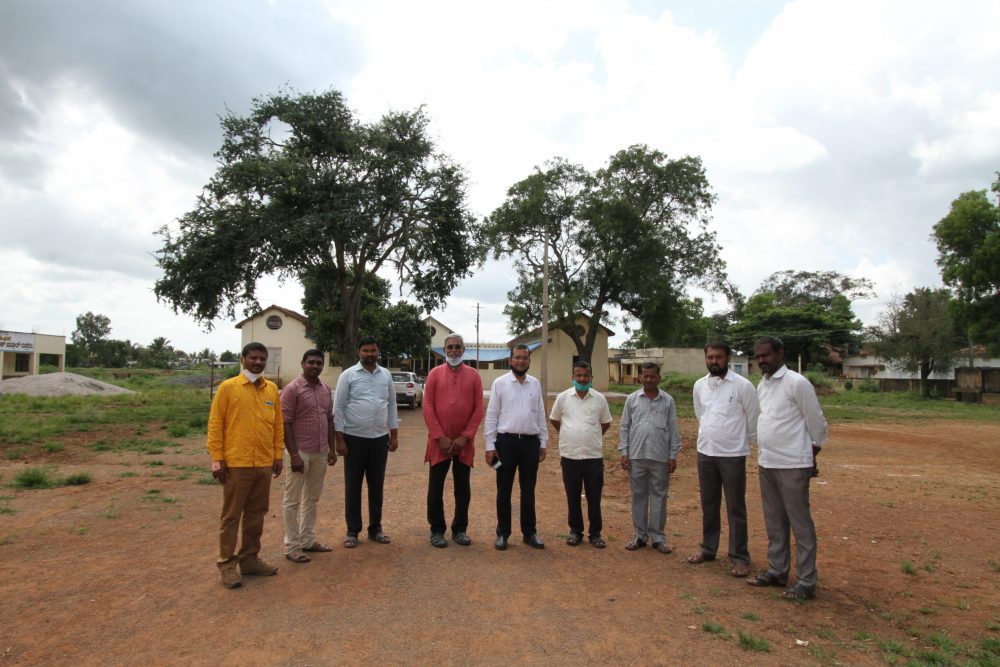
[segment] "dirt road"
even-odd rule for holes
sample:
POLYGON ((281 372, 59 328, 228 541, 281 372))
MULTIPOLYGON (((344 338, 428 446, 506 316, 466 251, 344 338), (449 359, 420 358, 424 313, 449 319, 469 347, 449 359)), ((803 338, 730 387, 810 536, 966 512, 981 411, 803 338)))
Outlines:
MULTIPOLYGON (((820 539, 820 598, 805 604, 790 603, 730 576, 724 561, 692 567, 682 560, 697 547, 701 535, 692 422, 682 422, 685 449, 671 487, 668 530, 675 554, 623 550, 631 534, 626 476, 608 461, 604 506, 608 549, 565 546, 565 502, 555 449, 539 471, 538 524, 547 549, 531 550, 515 537, 506 553, 493 550, 495 473, 478 463, 473 473, 472 546, 435 549, 428 545, 423 423, 419 412, 402 411, 401 448, 389 457, 384 525, 394 542, 387 546, 365 541, 355 550, 338 548, 301 566, 281 559, 280 485, 273 485, 263 556, 281 565, 278 577, 246 580, 242 589, 222 589, 213 562, 221 494, 218 487, 194 483, 203 474, 184 467, 206 465, 201 440, 190 439, 179 453, 156 456, 164 465, 151 467, 149 455, 79 451, 60 462, 61 471, 89 471, 95 480, 87 486, 27 492, 2 491, 14 513, 0 515, 0 664, 200 664, 246 665, 579 663, 614 664, 882 664, 886 641, 917 651, 935 632, 971 644, 992 633, 984 628, 1000 614, 1000 576, 987 561, 1000 558, 995 529, 1000 510, 1000 428, 962 422, 835 426, 812 497, 820 539), (767 653, 740 647, 740 632, 768 643, 767 653), (901 570, 902 560, 915 565, 911 575, 901 570)), ((342 469, 340 464, 328 475, 319 517, 320 538, 338 545, 344 533, 342 469)), ((748 492, 754 568, 765 564, 765 540, 754 465, 748 492)), ((5 461, 0 467, 6 484, 19 464, 5 461)))

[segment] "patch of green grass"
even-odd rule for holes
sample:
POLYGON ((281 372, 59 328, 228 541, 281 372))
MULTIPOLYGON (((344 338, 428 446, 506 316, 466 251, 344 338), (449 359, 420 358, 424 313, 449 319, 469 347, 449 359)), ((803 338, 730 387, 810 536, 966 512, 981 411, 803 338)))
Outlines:
POLYGON ((116 508, 114 500, 111 500, 107 508, 101 512, 102 516, 107 519, 115 519, 120 515, 120 511, 116 508))
POLYGON ((934 607, 929 605, 925 605, 918 608, 917 612, 923 615, 936 615, 940 612, 934 607))
POLYGON ((218 483, 216 479, 209 473, 196 479, 194 483, 201 485, 214 485, 218 483))
POLYGON ((26 448, 18 448, 7 450, 4 454, 5 458, 9 460, 18 460, 27 456, 30 451, 26 448))
POLYGON ((938 665, 946 666, 954 663, 950 656, 931 650, 924 649, 916 652, 912 657, 911 663, 923 667, 938 665))
POLYGON ((710 612, 706 607, 702 606, 697 606, 693 608, 692 607, 691 611, 696 614, 701 615, 706 615, 710 612))
POLYGON ((188 436, 189 432, 188 427, 184 424, 172 424, 167 427, 167 434, 171 437, 178 438, 182 438, 188 436))
POLYGON ((752 621, 756 621, 760 620, 760 616, 752 612, 747 612, 742 614, 741 618, 745 620, 752 621))
POLYGON ((895 655, 907 655, 907 650, 905 645, 898 641, 892 640, 879 641, 879 646, 884 653, 895 655))
POLYGON ((962 648, 945 632, 937 632, 927 637, 927 641, 934 645, 944 652, 952 654, 959 652, 962 648))
POLYGON ((921 567, 921 569, 925 570, 926 572, 931 573, 935 571, 937 567, 933 564, 929 562, 925 562, 921 567))
POLYGON ((140 502, 157 502, 171 504, 177 503, 179 499, 164 495, 160 489, 149 489, 144 496, 140 497, 140 502))
POLYGON ((19 471, 14 477, 13 483, 15 487, 22 489, 46 489, 51 488, 56 485, 56 480, 52 471, 47 468, 32 467, 19 471))
POLYGON ((0 515, 5 515, 14 514, 15 510, 8 505, 4 504, 0 504, 0 515))
POLYGON ((62 443, 53 441, 43 443, 42 449, 48 453, 57 453, 62 451, 66 448, 62 443))
POLYGON ((126 478, 137 477, 138 473, 131 471, 125 471, 118 474, 118 476, 122 478, 126 478))
POLYGON ((153 460, 147 462, 146 465, 152 467, 156 467, 163 466, 164 462, 161 460, 153 460))
POLYGON ((860 631, 854 635, 854 639, 858 641, 866 642, 874 640, 876 637, 874 634, 868 631, 860 631))
POLYGON ((738 645, 745 650, 760 652, 770 652, 770 646, 767 640, 739 630, 738 635, 738 645))
POLYGON ((90 447, 94 452, 100 452, 111 451, 115 448, 111 443, 106 440, 102 439, 91 444, 90 447))
POLYGON ((706 622, 702 624, 702 629, 707 633, 712 634, 721 638, 727 639, 731 636, 722 625, 714 622, 706 622))
POLYGON ((91 477, 88 473, 83 472, 79 473, 75 473, 67 476, 61 480, 63 485, 72 486, 86 485, 92 481, 91 477))
POLYGON ((73 529, 72 530, 75 534, 80 535, 86 535, 89 531, 89 527, 84 526, 80 526, 73 529))
POLYGON ((10 544, 14 542, 16 538, 16 533, 9 533, 0 538, 0 546, 6 545, 10 544))
POLYGON ((835 652, 820 646, 810 646, 808 650, 810 656, 822 664, 839 664, 837 660, 837 656, 835 652))
POLYGON ((900 570, 905 574, 912 575, 916 575, 917 569, 914 563, 908 560, 905 560, 900 563, 900 570))
POLYGON ((991 422, 1000 422, 1000 406, 957 402, 953 400, 925 400, 914 392, 874 392, 836 391, 832 394, 819 397, 825 415, 830 422, 897 422, 934 419, 991 422))
POLYGON ((955 607, 960 610, 966 611, 971 608, 971 604, 968 600, 960 599, 955 602, 955 607))
POLYGON ((988 565, 991 570, 996 573, 1000 573, 1000 563, 993 559, 988 560, 988 565))
POLYGON ((832 639, 836 637, 835 633, 831 628, 821 627, 816 629, 816 636, 825 639, 832 639))
POLYGON ((1000 618, 995 618, 991 621, 987 621, 985 624, 986 629, 993 631, 997 631, 1000 632, 1000 618))
POLYGON ((691 600, 695 599, 695 594, 688 592, 687 592, 680 594, 679 599, 686 600, 691 600))

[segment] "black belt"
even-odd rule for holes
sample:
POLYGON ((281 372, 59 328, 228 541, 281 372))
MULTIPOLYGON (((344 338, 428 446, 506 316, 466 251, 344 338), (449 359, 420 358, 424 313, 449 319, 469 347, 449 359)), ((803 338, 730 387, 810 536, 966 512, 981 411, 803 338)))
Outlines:
POLYGON ((539 437, 537 433, 533 434, 504 433, 503 433, 499 433, 498 436, 503 436, 520 439, 538 438, 539 437))

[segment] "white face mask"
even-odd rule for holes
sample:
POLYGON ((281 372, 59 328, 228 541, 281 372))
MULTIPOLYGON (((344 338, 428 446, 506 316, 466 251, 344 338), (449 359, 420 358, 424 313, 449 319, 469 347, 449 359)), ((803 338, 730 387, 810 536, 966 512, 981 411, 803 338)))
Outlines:
POLYGON ((446 359, 447 363, 452 367, 457 367, 463 363, 463 359, 462 355, 455 357, 447 356, 446 359))
POLYGON ((246 369, 242 369, 242 373, 251 383, 256 383, 262 374, 257 374, 253 373, 246 369))

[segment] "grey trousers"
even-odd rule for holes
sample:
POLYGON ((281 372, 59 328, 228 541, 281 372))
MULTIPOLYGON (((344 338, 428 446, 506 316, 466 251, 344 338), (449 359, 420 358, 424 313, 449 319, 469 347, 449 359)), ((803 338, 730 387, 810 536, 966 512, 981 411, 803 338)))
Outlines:
POLYGON ((788 580, 791 562, 789 529, 794 532, 797 549, 797 569, 798 585, 810 589, 816 588, 818 576, 816 566, 817 541, 815 528, 811 515, 809 501, 809 486, 813 468, 773 469, 759 467, 759 478, 763 510, 768 538, 768 572, 782 580, 788 580))
POLYGON ((645 542, 666 543, 664 531, 667 517, 667 499, 669 483, 669 475, 667 471, 667 462, 644 459, 632 459, 629 475, 631 489, 632 515, 636 538, 645 542))

